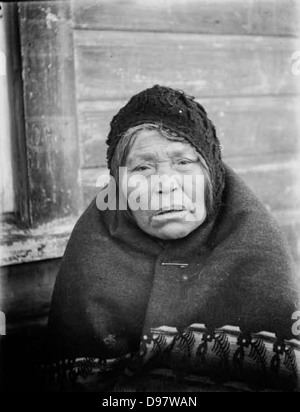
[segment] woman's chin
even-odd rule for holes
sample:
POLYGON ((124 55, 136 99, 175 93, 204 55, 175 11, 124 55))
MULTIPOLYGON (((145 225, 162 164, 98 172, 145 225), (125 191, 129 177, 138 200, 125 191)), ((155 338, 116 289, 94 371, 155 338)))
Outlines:
POLYGON ((187 222, 184 222, 180 224, 176 223, 170 223, 163 226, 158 229, 154 229, 151 234, 156 237, 165 240, 173 240, 183 238, 187 236, 198 227, 195 227, 195 225, 192 225, 187 222))

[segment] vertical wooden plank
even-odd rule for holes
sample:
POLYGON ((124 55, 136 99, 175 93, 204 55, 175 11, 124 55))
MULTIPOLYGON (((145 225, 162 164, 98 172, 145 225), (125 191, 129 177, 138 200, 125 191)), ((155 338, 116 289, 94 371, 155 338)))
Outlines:
POLYGON ((7 49, 6 44, 6 38, 7 34, 5 28, 5 20, 6 18, 0 2, 0 81, 0 159, 0 212, 5 213, 14 212, 14 199, 13 186, 12 171, 11 140, 9 123, 10 115, 9 105, 8 82, 6 62, 7 49))
POLYGON ((79 154, 77 134, 75 98, 75 82, 73 58, 73 41, 69 2, 65 1, 51 2, 37 2, 19 3, 19 11, 21 50, 23 69, 23 83, 25 114, 25 129, 27 149, 26 154, 30 204, 30 221, 34 225, 59 218, 78 214, 81 206, 81 194, 79 184, 79 154))
POLYGON ((24 116, 23 93, 22 68, 18 14, 18 6, 16 2, 12 3, 3 4, 3 13, 5 16, 5 30, 7 34, 7 56, 7 75, 9 102, 11 110, 10 131, 12 150, 13 176, 13 181, 15 200, 15 211, 21 221, 28 224, 30 222, 29 199, 29 191, 27 175, 27 163, 26 148, 25 129, 24 116))

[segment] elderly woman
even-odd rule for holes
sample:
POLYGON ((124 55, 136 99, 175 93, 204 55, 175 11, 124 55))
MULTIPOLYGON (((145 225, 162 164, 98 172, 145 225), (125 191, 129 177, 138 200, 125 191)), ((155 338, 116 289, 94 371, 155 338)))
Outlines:
MULTIPOLYGON (((285 364, 284 376, 290 388, 299 380, 299 349, 292 331, 300 301, 290 252, 277 224, 259 201, 233 170, 222 162, 220 144, 214 127, 202 106, 191 97, 180 91, 157 85, 134 96, 113 119, 108 140, 108 164, 112 178, 84 213, 75 227, 66 250, 54 291, 49 324, 55 356, 60 359, 81 358, 80 365, 95 371, 100 364, 104 375, 118 369, 118 379, 123 370, 139 377, 138 383, 142 382, 141 374, 156 368, 169 368, 175 377, 196 374, 240 379, 247 365, 259 374, 262 382, 269 384, 270 370, 277 376, 285 364)), ((171 388, 177 387, 172 380, 171 388)))

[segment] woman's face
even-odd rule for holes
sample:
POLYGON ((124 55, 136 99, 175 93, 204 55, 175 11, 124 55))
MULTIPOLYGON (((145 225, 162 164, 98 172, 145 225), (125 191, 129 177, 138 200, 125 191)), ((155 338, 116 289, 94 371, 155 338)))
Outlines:
POLYGON ((127 201, 138 226, 145 232, 152 236, 162 239, 176 239, 185 237, 201 225, 206 217, 204 189, 204 176, 201 164, 197 152, 192 146, 185 142, 170 141, 165 138, 156 130, 138 132, 134 143, 128 155, 126 164, 127 174, 126 184, 122 186, 122 192, 127 201), (131 207, 133 198, 139 207, 131 207))

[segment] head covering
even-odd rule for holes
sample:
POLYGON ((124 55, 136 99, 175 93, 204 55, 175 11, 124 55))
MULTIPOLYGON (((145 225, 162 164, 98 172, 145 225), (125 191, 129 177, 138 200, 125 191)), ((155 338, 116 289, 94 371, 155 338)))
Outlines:
POLYGON ((214 189, 213 216, 218 211, 221 203, 221 198, 224 187, 224 166, 221 157, 221 148, 220 143, 217 137, 215 127, 209 119, 204 108, 190 96, 181 91, 162 86, 156 85, 154 87, 147 89, 132 97, 129 101, 113 118, 111 124, 111 130, 108 136, 107 141, 108 148, 107 155, 108 167, 111 168, 111 162, 115 149, 125 132, 132 127, 147 123, 159 123, 164 127, 184 138, 200 153, 205 160, 209 168, 214 189))

